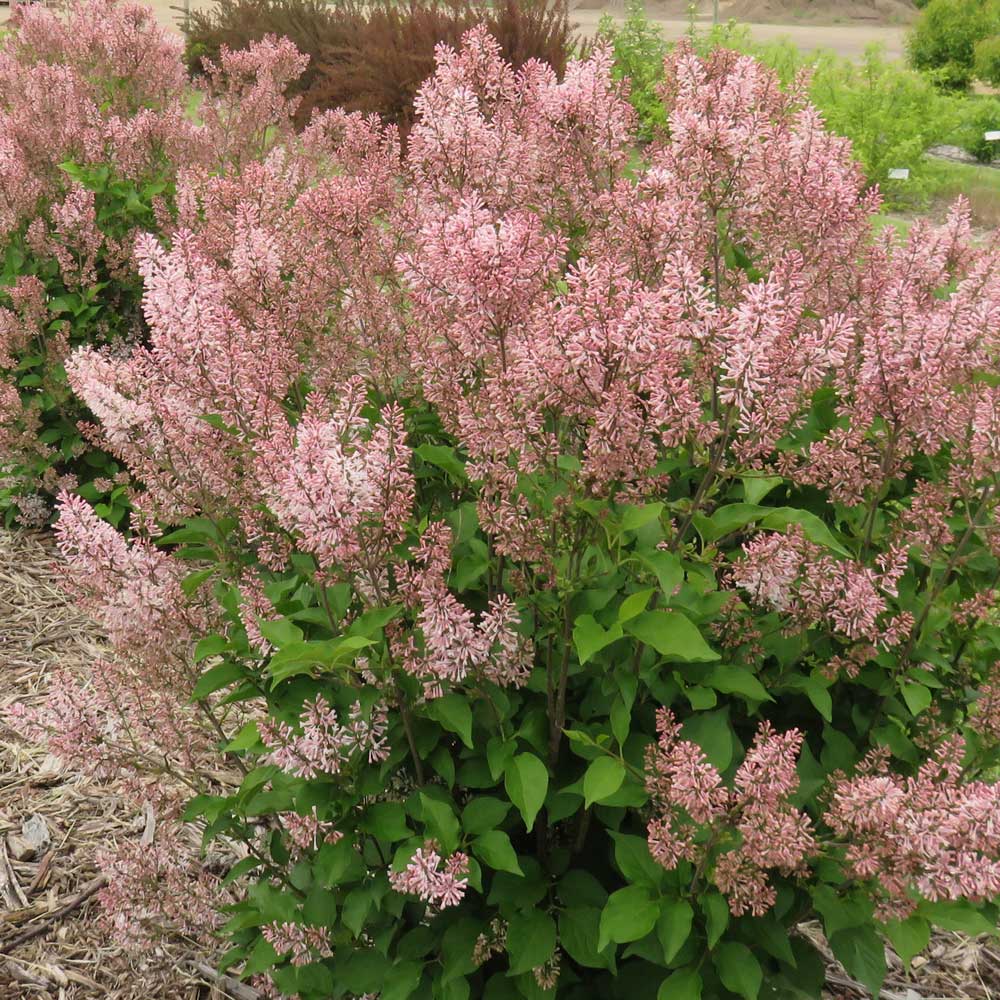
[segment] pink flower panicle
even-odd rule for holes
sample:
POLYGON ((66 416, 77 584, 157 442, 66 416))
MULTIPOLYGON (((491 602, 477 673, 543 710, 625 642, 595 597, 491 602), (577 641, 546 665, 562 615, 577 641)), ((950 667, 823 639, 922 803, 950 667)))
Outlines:
POLYGON ((99 894, 102 911, 102 922, 113 939, 123 946, 133 949, 144 946, 164 935, 179 934, 200 936, 221 925, 219 910, 227 901, 217 879, 205 871, 197 857, 197 852, 179 836, 179 829, 172 824, 166 827, 161 823, 153 844, 146 845, 135 841, 125 842, 99 855, 98 864, 108 881, 99 894))
POLYGON ((306 965, 324 958, 332 957, 333 953, 330 947, 326 930, 320 927, 314 927, 288 922, 275 922, 262 926, 262 935, 274 948, 279 955, 291 953, 291 965, 296 966, 306 965))
POLYGON ((921 897, 932 901, 968 899, 974 901, 994 898, 1000 891, 1000 828, 996 822, 1000 801, 1000 787, 980 781, 962 782, 963 739, 953 736, 943 742, 911 778, 888 773, 884 759, 871 762, 867 769, 854 777, 843 777, 835 784, 831 804, 824 818, 836 835, 844 840, 848 867, 854 877, 876 885, 880 919, 906 919, 921 897))
POLYGON ((377 705, 367 717, 358 702, 353 705, 346 721, 342 722, 333 708, 320 693, 313 701, 304 703, 299 722, 299 733, 285 722, 262 721, 258 723, 262 740, 269 749, 268 762, 298 777, 313 778, 320 774, 337 775, 351 762, 359 758, 371 763, 381 762, 389 756, 386 708, 377 705))
POLYGON ((895 595, 897 582, 905 569, 907 555, 901 550, 891 552, 876 570, 852 560, 836 558, 820 546, 808 540, 799 526, 793 526, 785 533, 760 533, 744 546, 742 559, 732 571, 734 585, 748 592, 755 603, 773 607, 801 627, 822 626, 850 641, 860 640, 886 648, 896 645, 907 637, 913 621, 906 615, 887 617, 888 605, 886 595, 895 595))
POLYGON ((717 769, 710 764, 697 744, 680 738, 680 727, 669 710, 661 708, 657 713, 658 743, 648 748, 646 766, 646 786, 657 813, 648 823, 648 844, 653 858, 670 870, 682 860, 698 863, 713 861, 715 885, 728 897, 732 913, 762 915, 774 904, 775 892, 766 875, 771 868, 788 875, 802 870, 806 859, 817 851, 808 817, 788 801, 798 787, 796 763, 803 736, 796 730, 777 735, 767 722, 761 724, 752 746, 735 775, 733 788, 726 788, 717 769), (700 830, 708 826, 721 844, 731 842, 728 850, 711 858, 700 830))
POLYGON ((521 686, 528 680, 533 660, 533 644, 516 631, 521 619, 516 607, 507 595, 500 595, 491 602, 479 621, 447 588, 451 568, 451 531, 444 523, 436 523, 427 528, 416 551, 417 567, 401 566, 398 573, 404 597, 417 609, 416 619, 423 641, 423 648, 419 651, 412 642, 400 650, 408 672, 428 679, 432 690, 439 690, 442 682, 460 684, 471 674, 478 674, 502 686, 521 686))
POLYGON ((458 851, 445 860, 441 858, 435 841, 428 841, 417 850, 403 871, 389 873, 390 886, 398 893, 415 895, 436 910, 458 905, 463 898, 468 884, 468 856, 458 851))
POLYGON ((298 851, 317 850, 322 843, 335 844, 343 838, 343 834, 334 828, 333 824, 318 819, 316 805, 310 813, 303 815, 293 812, 285 812, 278 814, 278 819, 292 844, 298 851))

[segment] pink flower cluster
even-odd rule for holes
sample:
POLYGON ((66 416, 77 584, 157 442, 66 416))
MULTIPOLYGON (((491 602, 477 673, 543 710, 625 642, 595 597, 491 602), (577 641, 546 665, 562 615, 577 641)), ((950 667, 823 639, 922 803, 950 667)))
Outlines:
POLYGON ((477 623, 473 613, 449 591, 447 581, 451 568, 451 532, 447 525, 437 523, 428 527, 415 554, 417 567, 402 566, 397 570, 403 595, 417 611, 416 619, 423 641, 421 649, 411 636, 406 644, 397 644, 397 652, 409 673, 427 679, 429 696, 441 694, 443 683, 460 684, 471 675, 479 675, 501 686, 520 686, 527 682, 533 659, 533 644, 515 631, 521 620, 516 607, 506 595, 496 597, 477 623))
POLYGON ((199 673, 191 660, 192 649, 210 621, 204 598, 186 596, 180 584, 186 568, 144 539, 127 540, 77 496, 63 495, 56 535, 66 583, 84 610, 99 623, 111 647, 96 649, 89 678, 60 673, 52 681, 48 702, 36 709, 17 706, 11 716, 21 732, 46 739, 52 751, 98 777, 116 776, 133 790, 138 800, 153 799, 163 808, 175 807, 189 791, 177 778, 197 770, 199 757, 213 754, 217 733, 208 727, 200 711, 178 692, 192 689, 199 673))
POLYGON ((713 882, 728 899, 732 913, 762 915, 775 903, 775 891, 767 875, 772 868, 788 875, 805 871, 806 861, 818 851, 809 817, 789 802, 799 786, 796 764, 803 737, 796 729, 778 735, 767 722, 761 724, 753 743, 735 775, 732 789, 725 786, 717 769, 710 764, 697 744, 680 738, 681 728, 667 708, 657 711, 658 743, 648 748, 646 766, 646 786, 657 813, 648 825, 649 852, 665 868, 674 869, 682 858, 702 868, 709 864, 713 882))
POLYGON ((314 927, 288 922, 267 924, 262 929, 263 936, 275 949, 281 955, 291 953, 291 965, 296 966, 305 965, 323 958, 331 957, 333 953, 330 947, 327 933, 322 927, 314 927))
POLYGON ((930 900, 989 900, 1000 894, 1000 831, 996 819, 1000 811, 1000 787, 980 781, 964 781, 962 763, 965 747, 961 737, 951 737, 940 745, 914 776, 905 778, 888 772, 884 755, 869 758, 857 776, 841 778, 835 785, 831 802, 823 819, 845 843, 847 864, 854 877, 873 884, 878 894, 878 913, 882 919, 904 919, 913 911, 920 896, 930 900))
POLYGON ((906 638, 913 626, 912 616, 905 613, 889 617, 886 595, 895 596, 897 582, 906 570, 906 550, 895 550, 880 558, 881 566, 876 570, 849 559, 837 559, 821 546, 809 541, 800 527, 794 526, 785 533, 761 533, 744 546, 743 559, 733 568, 732 579, 736 586, 748 592, 755 603, 772 607, 797 626, 808 628, 822 626, 849 641, 890 648, 906 638))
POLYGON ((458 905, 464 897, 468 882, 468 856, 458 851, 446 859, 442 859, 435 841, 427 841, 422 847, 418 848, 403 871, 389 873, 390 886, 398 893, 415 895, 436 910, 458 905))
POLYGON ((368 716, 362 712, 360 703, 355 703, 345 724, 341 722, 336 712, 321 694, 312 701, 305 703, 299 721, 300 733, 284 722, 260 721, 258 725, 262 740, 269 749, 268 762, 298 777, 311 778, 320 774, 337 775, 353 759, 360 757, 370 763, 377 763, 388 758, 389 750, 386 736, 387 720, 385 707, 375 707, 368 716))
POLYGON ((387 407, 374 429, 359 415, 366 391, 360 379, 350 382, 335 414, 325 419, 308 407, 296 430, 294 442, 275 436, 261 456, 265 467, 275 470, 270 504, 280 524, 299 533, 301 547, 315 556, 321 569, 336 567, 358 571, 377 581, 388 555, 403 539, 412 508, 414 485, 402 414, 397 407, 387 407))
POLYGON ((217 879, 209 875, 199 863, 191 844, 183 841, 175 824, 161 825, 152 844, 135 841, 124 842, 98 856, 98 865, 109 881, 99 894, 104 914, 102 922, 113 939, 121 945, 132 948, 147 946, 165 933, 199 936, 209 933, 220 924, 219 906, 223 901, 217 879))
POLYGON ((303 815, 293 812, 279 813, 278 818, 287 835, 289 840, 298 851, 317 850, 321 843, 337 843, 343 838, 343 834, 334 828, 332 824, 318 819, 316 805, 310 813, 303 815))
POLYGON ((68 16, 42 5, 25 5, 17 11, 12 30, 0 41, 0 173, 5 179, 0 196, 0 234, 7 234, 34 215, 42 199, 57 197, 68 180, 58 165, 67 161, 88 164, 114 163, 117 169, 133 176, 146 174, 161 159, 163 150, 176 159, 188 152, 183 100, 186 85, 181 40, 158 26, 150 8, 107 0, 91 0, 71 6, 68 16))

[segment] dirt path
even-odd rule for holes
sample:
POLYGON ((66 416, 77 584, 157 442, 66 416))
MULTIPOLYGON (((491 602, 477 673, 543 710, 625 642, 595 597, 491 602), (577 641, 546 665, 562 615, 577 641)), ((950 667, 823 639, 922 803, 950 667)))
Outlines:
MULTIPOLYGON (((877 43, 883 45, 890 59, 900 59, 904 56, 906 27, 902 26, 847 24, 826 25, 809 23, 798 24, 748 23, 753 40, 763 43, 786 38, 803 51, 812 51, 819 48, 831 49, 840 56, 855 60, 859 59, 870 44, 877 43)), ((617 20, 622 20, 623 12, 616 3, 602 10, 577 9, 572 17, 584 34, 593 34, 603 13, 608 13, 617 20)), ((649 19, 661 27, 666 38, 671 40, 679 38, 688 31, 689 23, 686 19, 654 18, 649 19)), ((700 29, 710 27, 710 18, 700 17, 695 22, 700 29)))

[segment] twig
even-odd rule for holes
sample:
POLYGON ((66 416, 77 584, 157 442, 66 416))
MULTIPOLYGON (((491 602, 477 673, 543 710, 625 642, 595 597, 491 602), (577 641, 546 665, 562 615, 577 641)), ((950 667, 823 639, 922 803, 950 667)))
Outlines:
POLYGON ((28 900, 21 888, 9 860, 5 841, 0 837, 0 900, 10 909, 27 906, 28 900))
POLYGON ((51 981, 37 974, 28 971, 24 969, 13 960, 8 960, 4 963, 4 967, 9 975, 15 980, 24 984, 43 989, 50 992, 56 990, 56 985, 51 981))
POLYGON ((29 929, 0 946, 0 955, 8 955, 16 948, 38 937, 43 936, 50 932, 56 923, 78 909, 107 884, 107 876, 101 875, 91 881, 78 893, 70 898, 60 907, 48 915, 36 926, 29 929))
POLYGON ((231 977, 219 972, 206 963, 201 961, 190 960, 188 964, 200 976, 219 987, 236 1000, 260 1000, 262 995, 258 990, 231 977))
POLYGON ((55 856, 55 849, 50 849, 43 857, 39 864, 37 872, 28 886, 26 893, 29 897, 37 891, 44 888, 44 884, 47 880, 52 862, 55 856))

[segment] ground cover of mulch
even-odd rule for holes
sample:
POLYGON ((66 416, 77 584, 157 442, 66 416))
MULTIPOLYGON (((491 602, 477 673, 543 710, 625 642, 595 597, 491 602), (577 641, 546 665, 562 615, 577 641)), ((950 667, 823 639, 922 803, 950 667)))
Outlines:
MULTIPOLYGON (((52 997, 71 1000, 250 1000, 256 992, 212 974, 213 955, 205 955, 203 946, 183 939, 165 942, 136 956, 111 945, 96 917, 100 884, 96 854, 124 838, 148 839, 156 817, 129 804, 112 783, 98 781, 65 767, 42 748, 25 743, 3 723, 9 707, 18 702, 34 704, 45 699, 48 680, 55 669, 85 670, 100 651, 101 637, 94 625, 68 602, 57 584, 50 541, 45 535, 0 532, 0 1000, 52 997)), ((955 933, 940 933, 907 973, 895 955, 888 953, 890 972, 882 996, 889 1000, 1000 1000, 1000 942, 989 938, 972 940, 955 933)), ((862 1000, 870 996, 830 956, 817 924, 799 928, 829 957, 827 996, 832 1000, 862 1000)))
POLYGON ((234 996, 240 1000, 257 995, 247 989, 227 990, 210 972, 214 957, 192 943, 177 939, 132 956, 113 946, 97 919, 98 852, 127 838, 150 838, 155 819, 150 810, 139 811, 110 783, 96 781, 63 766, 43 748, 27 744, 4 724, 8 709, 15 703, 37 704, 45 700, 48 679, 55 669, 85 670, 100 651, 100 635, 92 623, 68 602, 54 578, 52 546, 46 536, 0 532, 0 1000, 53 996, 65 1000, 215 1000, 234 996))

